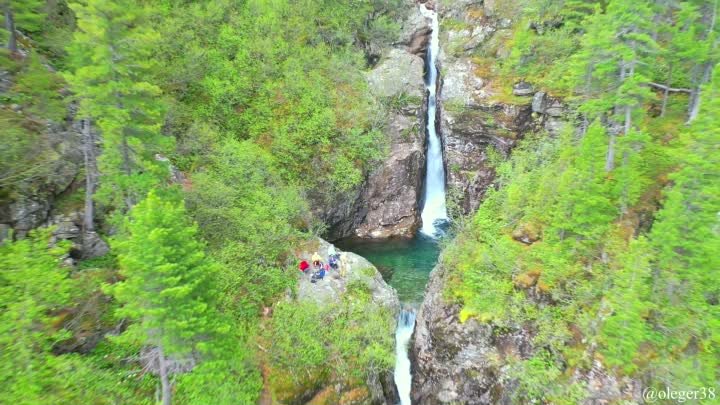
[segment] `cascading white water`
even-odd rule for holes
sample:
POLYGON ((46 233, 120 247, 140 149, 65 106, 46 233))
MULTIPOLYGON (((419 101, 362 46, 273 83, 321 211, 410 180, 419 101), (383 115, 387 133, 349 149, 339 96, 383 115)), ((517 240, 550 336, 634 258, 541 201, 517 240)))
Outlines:
POLYGON ((398 391, 400 399, 400 405, 411 405, 411 401, 410 397, 412 380, 411 369, 411 364, 408 355, 408 345, 414 329, 415 323, 415 312, 412 310, 407 310, 403 309, 398 318, 398 324, 396 330, 396 361, 394 373, 394 378, 398 391))
POLYGON ((424 204, 421 216, 423 225, 421 232, 434 238, 439 232, 437 223, 448 220, 445 197, 445 175, 441 141, 436 132, 435 120, 436 116, 436 90, 437 74, 436 59, 439 52, 439 26, 437 13, 422 6, 420 11, 431 20, 432 33, 426 61, 427 70, 426 87, 429 94, 428 98, 427 125, 428 140, 424 200, 424 204))

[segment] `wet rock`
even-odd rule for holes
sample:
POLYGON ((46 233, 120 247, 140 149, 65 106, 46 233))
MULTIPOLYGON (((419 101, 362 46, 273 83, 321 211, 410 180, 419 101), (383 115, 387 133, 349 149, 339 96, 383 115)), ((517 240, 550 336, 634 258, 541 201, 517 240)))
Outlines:
POLYGON ((428 45, 431 38, 432 29, 426 26, 421 28, 414 32, 410 39, 407 43, 407 52, 420 56, 424 58, 427 52, 428 45))
POLYGON ((427 21, 420 11, 420 6, 414 2, 408 6, 408 15, 402 23, 400 34, 395 45, 400 49, 404 46, 407 52, 419 56, 424 59, 430 39, 432 30, 427 21))
POLYGON ((421 125, 425 111, 425 90, 423 80, 424 63, 421 58, 399 49, 393 49, 382 63, 368 74, 368 81, 372 93, 382 100, 390 100, 391 109, 386 118, 385 131, 390 141, 390 154, 381 165, 370 173, 360 197, 363 217, 357 222, 354 232, 355 236, 371 238, 384 238, 392 236, 412 236, 419 227, 420 222, 418 209, 421 193, 425 160, 425 135, 421 125))
POLYGON ((366 214, 355 231, 356 237, 385 238, 391 236, 403 236, 412 237, 420 226, 418 207, 421 195, 425 162, 424 145, 424 133, 420 130, 419 117, 394 114, 389 119, 387 131, 391 137, 391 149, 389 158, 371 174, 361 198, 365 203, 366 214))
POLYGON ((384 130, 389 140, 389 154, 381 164, 369 173, 362 187, 318 204, 317 214, 331 228, 327 236, 332 239, 353 235, 365 238, 384 238, 392 236, 412 236, 418 228, 420 221, 417 207, 420 200, 425 160, 425 135, 421 124, 425 113, 425 92, 423 80, 424 61, 419 57, 398 48, 389 51, 377 67, 369 72, 367 78, 371 92, 387 110, 384 130))
POLYGON ((360 197, 366 187, 365 183, 355 189, 345 192, 331 194, 313 193, 307 196, 310 203, 312 215, 328 227, 324 235, 328 240, 337 240, 354 234, 355 230, 366 215, 368 209, 364 206, 365 202, 360 197))
POLYGON ((513 87, 513 94, 517 96, 530 96, 534 94, 534 90, 532 85, 526 82, 522 82, 515 84, 513 87))

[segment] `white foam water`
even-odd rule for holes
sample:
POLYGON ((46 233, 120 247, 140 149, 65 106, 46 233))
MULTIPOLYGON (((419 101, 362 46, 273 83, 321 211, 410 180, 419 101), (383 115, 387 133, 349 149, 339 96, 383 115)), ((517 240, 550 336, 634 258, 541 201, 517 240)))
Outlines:
POLYGON ((396 331, 396 361, 394 373, 394 378, 398 391, 400 399, 400 405, 411 405, 410 395, 412 382, 411 365, 408 353, 408 346, 414 330, 416 316, 414 310, 407 310, 403 309, 399 315, 396 331))
POLYGON ((428 93, 427 129, 428 141, 425 182, 424 203, 421 215, 423 225, 421 232, 432 237, 437 237, 441 232, 438 228, 438 224, 448 220, 446 204, 445 175, 441 140, 437 134, 435 122, 436 116, 436 90, 437 74, 436 59, 439 52, 439 26, 437 12, 426 9, 424 5, 420 8, 424 15, 431 20, 432 33, 426 61, 427 69, 426 86, 428 93))

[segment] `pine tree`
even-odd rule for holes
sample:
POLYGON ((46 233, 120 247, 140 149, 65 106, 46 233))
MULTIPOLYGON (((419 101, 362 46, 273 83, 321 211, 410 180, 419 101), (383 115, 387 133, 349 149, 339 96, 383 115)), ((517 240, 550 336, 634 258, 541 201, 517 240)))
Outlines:
POLYGON ((102 174, 98 196, 100 201, 122 210, 129 209, 167 174, 167 168, 155 159, 155 154, 168 150, 173 140, 160 134, 163 111, 160 89, 152 83, 150 75, 155 67, 153 56, 153 44, 158 36, 150 27, 145 8, 134 1, 91 0, 81 4, 76 2, 71 5, 78 19, 78 27, 73 42, 68 49, 74 71, 66 77, 80 100, 80 115, 92 119, 100 130, 103 142, 103 152, 97 161, 102 174))
POLYGON ((720 58, 718 54, 718 24, 717 24, 719 0, 704 0, 700 2, 701 23, 700 28, 700 34, 696 46, 699 52, 694 60, 695 64, 692 75, 692 89, 690 95, 688 110, 688 122, 692 122, 698 116, 700 109, 702 87, 710 81, 713 69, 715 65, 720 58))
POLYGON ((42 9, 45 4, 44 0, 1 0, 0 5, 3 10, 5 23, 5 27, 8 32, 8 37, 7 48, 12 52, 17 51, 17 35, 16 30, 19 28, 30 32, 39 30, 43 20, 44 16, 42 9))
POLYGON ((674 185, 666 191, 667 200, 658 215, 651 234, 651 240, 657 252, 654 288, 659 305, 663 308, 661 322, 662 330, 666 331, 665 343, 669 351, 697 352, 697 357, 692 358, 691 364, 678 364, 672 368, 675 380, 683 382, 695 381, 699 384, 717 381, 717 354, 720 349, 720 285, 717 281, 720 267, 720 229, 718 225, 718 213, 720 209, 720 156, 720 125, 718 118, 720 111, 720 74, 716 71, 714 80, 702 91, 707 95, 700 114, 684 136, 686 144, 681 153, 682 169, 672 175, 674 185))
POLYGON ((197 226, 188 222, 182 201, 165 200, 151 191, 147 197, 132 210, 127 225, 128 237, 113 244, 119 255, 120 272, 125 279, 110 288, 123 307, 119 314, 138 321, 126 333, 126 338, 140 342, 149 347, 148 359, 161 378, 163 404, 169 404, 172 390, 169 375, 178 364, 192 364, 203 347, 212 336, 216 326, 212 308, 213 296, 213 278, 217 267, 205 256, 203 244, 197 240, 197 226))

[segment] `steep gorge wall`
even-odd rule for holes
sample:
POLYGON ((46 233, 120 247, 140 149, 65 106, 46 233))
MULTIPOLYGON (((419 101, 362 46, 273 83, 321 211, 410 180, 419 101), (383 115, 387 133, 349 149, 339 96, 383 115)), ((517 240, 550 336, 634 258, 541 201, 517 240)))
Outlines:
POLYGON ((511 33, 512 21, 498 16, 493 1, 457 0, 440 4, 441 30, 441 43, 440 68, 442 80, 439 97, 439 123, 444 142, 444 153, 447 177, 449 206, 453 215, 469 215, 477 209, 487 189, 492 186, 495 175, 491 154, 495 153, 501 158, 506 158, 517 143, 527 132, 545 129, 552 134, 559 129, 564 109, 558 100, 552 100, 543 93, 534 91, 532 87, 524 83, 512 84, 504 83, 492 73, 492 64, 510 53, 503 40, 511 33))
MULTIPOLYGON (((82 131, 82 121, 75 116, 75 105, 70 104, 64 122, 51 122, 39 131, 37 151, 46 158, 41 162, 42 167, 35 167, 29 170, 37 173, 5 188, 0 188, 0 242, 12 234, 15 239, 25 237, 31 230, 43 226, 54 225, 53 237, 57 240, 66 240, 72 242, 71 256, 75 259, 82 257, 88 258, 103 255, 109 250, 107 245, 95 232, 83 233, 82 227, 84 211, 83 200, 85 182, 82 131)), ((25 113, 19 106, 13 105, 9 108, 31 127, 37 126, 34 117, 25 113)), ((3 75, 1 90, 12 85, 12 79, 7 75, 3 75)))
POLYGON ((424 83, 424 57, 431 32, 427 19, 420 14, 419 3, 407 1, 408 16, 402 23, 400 35, 393 46, 384 50, 378 62, 367 74, 368 85, 383 111, 377 112, 383 116, 383 128, 389 143, 388 156, 368 174, 363 184, 357 189, 343 196, 335 196, 325 204, 317 204, 315 213, 328 227, 328 238, 332 240, 348 236, 356 236, 364 238, 412 237, 420 226, 419 207, 424 177, 425 149, 426 93, 424 83))

